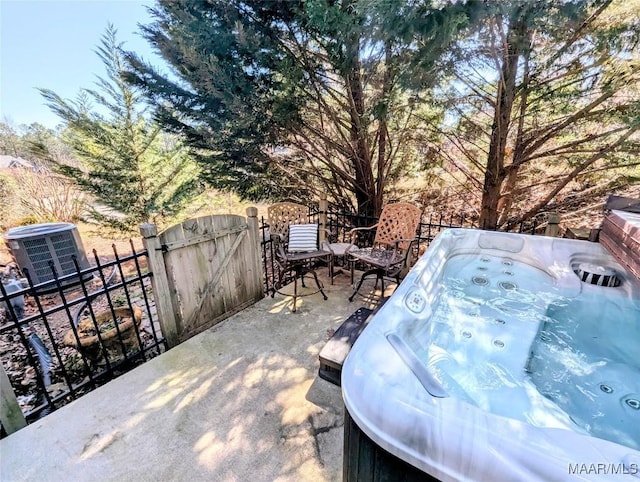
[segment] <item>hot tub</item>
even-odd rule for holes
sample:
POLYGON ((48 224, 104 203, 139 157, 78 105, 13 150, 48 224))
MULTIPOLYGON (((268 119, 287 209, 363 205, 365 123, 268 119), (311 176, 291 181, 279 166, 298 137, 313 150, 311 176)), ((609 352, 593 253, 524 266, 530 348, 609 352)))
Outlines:
MULTIPOLYGON (((608 476, 607 480, 640 478, 640 285, 599 244, 582 241, 452 228, 441 233, 355 343, 342 369, 342 391, 349 422, 362 437, 345 437, 345 464, 351 464, 363 448, 350 447, 365 440, 377 449, 365 456, 383 458, 374 462, 378 470, 390 461, 406 463, 405 469, 444 480, 559 480, 608 476)), ((360 478, 352 467, 344 472, 346 480, 360 478)))

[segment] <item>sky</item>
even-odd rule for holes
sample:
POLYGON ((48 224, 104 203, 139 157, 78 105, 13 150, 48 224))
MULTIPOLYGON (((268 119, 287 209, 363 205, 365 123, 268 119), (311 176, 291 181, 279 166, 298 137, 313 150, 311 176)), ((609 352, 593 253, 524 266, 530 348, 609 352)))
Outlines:
POLYGON ((105 77, 104 67, 95 50, 109 23, 113 24, 118 32, 117 37, 127 50, 134 51, 156 66, 164 64, 139 33, 138 24, 148 24, 152 21, 146 7, 154 5, 152 0, 0 0, 0 121, 10 123, 15 126, 37 122, 52 129, 60 123, 60 119, 48 109, 37 88, 48 88, 64 98, 75 99, 81 88, 93 88, 98 76, 105 77))

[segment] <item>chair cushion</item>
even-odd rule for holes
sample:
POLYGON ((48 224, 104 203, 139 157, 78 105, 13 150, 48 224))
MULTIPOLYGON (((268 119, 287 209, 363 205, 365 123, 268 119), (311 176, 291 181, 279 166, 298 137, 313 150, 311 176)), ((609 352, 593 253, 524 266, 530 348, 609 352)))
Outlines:
POLYGON ((318 248, 317 239, 318 241, 318 224, 293 224, 289 226, 289 233, 288 252, 307 252, 316 251, 318 248))

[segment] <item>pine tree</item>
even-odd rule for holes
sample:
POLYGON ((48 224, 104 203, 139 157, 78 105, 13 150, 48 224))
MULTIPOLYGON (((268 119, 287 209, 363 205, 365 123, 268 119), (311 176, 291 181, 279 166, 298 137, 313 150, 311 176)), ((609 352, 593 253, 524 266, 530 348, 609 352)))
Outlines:
POLYGON ((454 69, 455 79, 447 93, 451 107, 451 117, 458 120, 444 131, 449 140, 449 160, 457 166, 466 164, 466 169, 460 171, 481 199, 480 226, 491 229, 519 224, 545 211, 564 208, 556 200, 560 193, 574 190, 572 198, 580 200, 599 192, 605 193, 638 181, 638 155, 640 143, 640 28, 640 11, 638 2, 587 0, 560 2, 553 0, 537 0, 529 2, 495 2, 480 29, 468 33, 456 46, 459 61, 454 69))
POLYGON ((57 169, 77 182, 80 188, 95 198, 96 203, 88 207, 89 216, 99 223, 124 231, 131 231, 144 222, 160 223, 174 216, 201 192, 197 166, 193 161, 188 150, 174 136, 165 134, 158 124, 149 120, 143 99, 135 87, 127 84, 122 75, 125 66, 122 44, 117 41, 115 28, 109 25, 96 52, 105 66, 106 77, 98 77, 96 89, 82 89, 76 101, 65 100, 51 90, 45 89, 40 90, 48 105, 64 122, 64 139, 80 162, 80 167, 57 162, 57 169))
POLYGON ((205 3, 186 0, 161 0, 152 12, 156 22, 143 28, 145 36, 172 67, 175 77, 164 76, 133 55, 127 57, 133 66, 131 77, 157 105, 157 117, 166 128, 185 136, 187 144, 197 149, 206 177, 216 187, 233 189, 248 197, 297 197, 304 200, 321 188, 338 204, 366 215, 378 215, 389 186, 418 154, 421 140, 415 133, 439 117, 428 108, 428 94, 423 106, 410 101, 410 95, 399 81, 418 51, 423 64, 434 65, 427 50, 442 55, 461 25, 466 24, 465 3, 421 2, 374 2, 362 0, 324 1, 213 0, 205 3), (419 24, 397 36, 392 27, 409 16, 419 24), (415 32, 429 38, 429 45, 416 46, 415 32), (416 116, 418 107, 430 115, 416 116))

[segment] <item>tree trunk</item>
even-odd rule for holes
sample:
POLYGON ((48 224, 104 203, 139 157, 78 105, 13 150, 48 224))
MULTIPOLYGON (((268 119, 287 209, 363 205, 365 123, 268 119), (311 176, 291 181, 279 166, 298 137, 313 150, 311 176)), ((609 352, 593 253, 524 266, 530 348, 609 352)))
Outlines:
POLYGON ((507 48, 503 51, 501 73, 496 98, 493 122, 491 132, 489 151, 485 171, 483 193, 481 204, 480 225, 482 229, 496 230, 499 219, 499 212, 498 208, 502 187, 507 173, 504 166, 507 142, 511 121, 513 107, 517 92, 516 84, 519 59, 527 45, 526 4, 516 9, 510 21, 506 38, 507 48))
POLYGON ((383 198, 384 190, 386 183, 389 162, 387 150, 388 138, 388 128, 389 106, 392 85, 393 67, 392 62, 393 60, 391 43, 388 39, 385 43, 385 52, 384 73, 382 81, 381 97, 384 107, 379 114, 378 123, 378 141, 376 191, 375 215, 379 216, 382 210, 383 198))
POLYGON ((357 204, 357 211, 360 216, 376 216, 376 188, 373 173, 370 153, 366 138, 367 134, 366 129, 364 95, 360 70, 359 49, 359 39, 353 39, 350 46, 351 50, 349 59, 350 65, 347 72, 346 85, 348 94, 350 98, 350 137, 352 152, 351 162, 355 173, 355 185, 353 186, 357 204))

